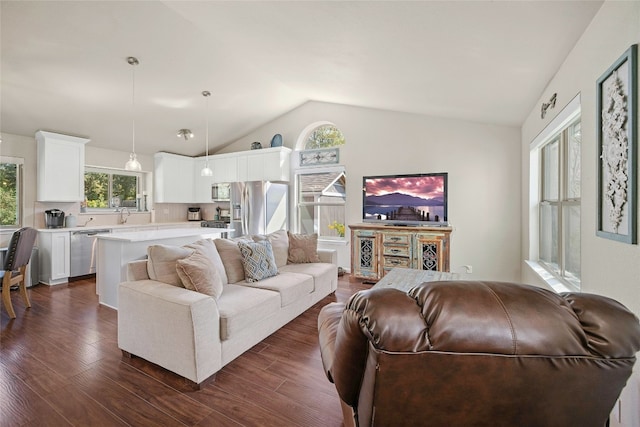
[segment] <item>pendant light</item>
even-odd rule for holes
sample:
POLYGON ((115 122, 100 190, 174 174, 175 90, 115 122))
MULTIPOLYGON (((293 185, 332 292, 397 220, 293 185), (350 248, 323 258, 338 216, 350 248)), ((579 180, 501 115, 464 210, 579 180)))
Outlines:
POLYGON ((201 172, 201 176, 208 177, 213 175, 213 171, 209 167, 208 161, 209 147, 209 132, 208 109, 208 97, 212 94, 208 91, 203 91, 202 94, 205 98, 206 102, 205 103, 205 108, 206 130, 206 150, 205 165, 201 172))
POLYGON ((125 170, 132 171, 141 171, 141 163, 137 160, 135 150, 135 68, 139 63, 138 59, 134 57, 128 57, 127 61, 132 67, 132 122, 132 151, 130 155, 129 161, 125 164, 125 170))

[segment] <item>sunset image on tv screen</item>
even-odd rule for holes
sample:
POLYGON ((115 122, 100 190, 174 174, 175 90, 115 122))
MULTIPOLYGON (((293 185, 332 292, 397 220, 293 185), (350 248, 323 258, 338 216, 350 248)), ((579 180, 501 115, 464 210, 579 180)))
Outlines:
POLYGON ((377 220, 390 220, 411 222, 416 221, 441 221, 445 220, 446 211, 445 174, 435 174, 433 175, 422 175, 399 177, 374 177, 365 179, 364 219, 377 220))

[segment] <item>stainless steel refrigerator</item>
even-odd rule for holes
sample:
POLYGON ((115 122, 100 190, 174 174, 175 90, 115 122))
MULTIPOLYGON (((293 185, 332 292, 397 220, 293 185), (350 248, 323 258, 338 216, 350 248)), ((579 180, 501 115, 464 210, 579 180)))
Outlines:
POLYGON ((233 237, 250 234, 268 234, 281 229, 288 229, 288 184, 259 181, 250 182, 232 183, 230 191, 231 215, 231 227, 235 230, 232 234, 233 237))

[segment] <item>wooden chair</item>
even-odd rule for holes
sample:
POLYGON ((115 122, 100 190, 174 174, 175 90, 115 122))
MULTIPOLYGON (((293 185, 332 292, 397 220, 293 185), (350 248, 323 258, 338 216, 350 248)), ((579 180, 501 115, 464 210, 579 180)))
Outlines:
POLYGON ((2 289, 1 294, 4 305, 9 315, 12 319, 17 318, 11 302, 10 291, 11 286, 18 284, 18 286, 26 307, 32 307, 27 293, 25 280, 26 276, 26 269, 29 262, 37 234, 36 230, 29 227, 25 227, 16 231, 12 236, 4 262, 4 270, 0 271, 0 278, 2 281, 2 289))

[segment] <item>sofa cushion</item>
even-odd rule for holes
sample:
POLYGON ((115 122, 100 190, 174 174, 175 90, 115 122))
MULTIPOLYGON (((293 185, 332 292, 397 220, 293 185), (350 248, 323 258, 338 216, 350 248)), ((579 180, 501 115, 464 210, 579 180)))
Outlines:
POLYGON ((245 278, 247 282, 255 282, 270 277, 275 276, 278 272, 272 249, 271 243, 267 240, 256 242, 238 242, 238 246, 240 250, 245 274, 245 278))
POLYGON ((280 300, 280 296, 277 292, 241 285, 227 284, 224 291, 218 300, 218 307, 220 315, 220 337, 223 341, 232 337, 237 333, 251 327, 253 325, 263 321, 278 311, 281 305, 280 300))
POLYGON ((324 283, 330 283, 335 280, 337 280, 337 267, 335 264, 325 263, 308 263, 304 264, 289 264, 280 268, 279 271, 281 277, 287 274, 297 273, 309 275, 313 278, 314 290, 325 288, 324 283))
POLYGON ((289 244, 288 258, 287 261, 289 264, 294 263, 303 263, 320 262, 317 252, 317 233, 309 235, 300 234, 296 234, 288 232, 289 244))
POLYGON ((279 293, 281 302, 280 303, 282 308, 299 300, 314 291, 314 278, 307 274, 289 272, 255 282, 246 283, 247 286, 275 291, 279 293))
POLYGON ((209 295, 217 300, 223 291, 223 282, 217 269, 213 261, 212 253, 217 254, 214 243, 208 240, 204 240, 201 244, 197 245, 195 250, 189 257, 176 261, 176 271, 184 287, 191 290, 209 295))
POLYGON ((251 239, 244 237, 238 237, 240 238, 228 239, 215 239, 214 242, 222 261, 227 279, 227 283, 237 283, 245 280, 244 267, 242 263, 242 256, 237 243, 240 241, 252 241, 251 239))
POLYGON ((159 244, 148 246, 147 251, 148 257, 147 268, 148 274, 150 279, 173 285, 173 286, 184 287, 176 271, 176 262, 180 259, 186 258, 193 253, 193 249, 189 248, 159 244))
POLYGON ((278 230, 278 231, 271 233, 267 235, 257 235, 253 236, 254 241, 261 241, 266 239, 271 243, 274 256, 276 264, 278 268, 287 264, 288 253, 289 247, 289 240, 288 235, 286 230, 278 230))

